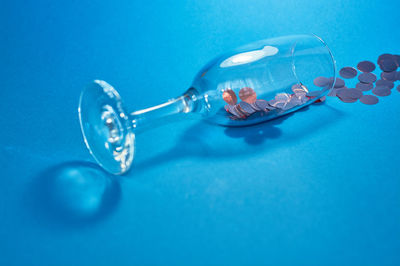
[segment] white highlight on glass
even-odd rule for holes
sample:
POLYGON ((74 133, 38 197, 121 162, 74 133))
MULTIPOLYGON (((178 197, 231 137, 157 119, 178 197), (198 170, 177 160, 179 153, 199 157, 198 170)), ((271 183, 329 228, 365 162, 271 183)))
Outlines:
POLYGON ((254 62, 268 56, 272 56, 278 53, 279 49, 275 47, 271 46, 264 46, 263 49, 237 54, 228 58, 221 63, 220 67, 224 68, 234 66, 245 64, 249 63, 254 62))

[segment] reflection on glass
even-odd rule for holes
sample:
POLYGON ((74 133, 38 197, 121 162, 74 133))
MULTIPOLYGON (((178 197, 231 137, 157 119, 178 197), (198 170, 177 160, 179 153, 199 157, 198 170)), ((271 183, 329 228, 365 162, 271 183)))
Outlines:
POLYGON ((135 150, 134 146, 136 134, 163 121, 169 121, 171 116, 183 118, 188 114, 197 114, 215 124, 234 127, 251 125, 272 119, 287 114, 312 103, 326 95, 333 86, 335 75, 335 65, 333 57, 328 47, 319 37, 312 35, 297 35, 264 40, 245 45, 225 54, 215 58, 203 67, 195 77, 191 87, 180 96, 159 105, 141 110, 130 112, 124 107, 117 91, 109 84, 104 81, 97 80, 90 86, 83 91, 80 99, 79 112, 82 131, 87 145, 91 153, 100 165, 109 172, 115 174, 122 174, 130 169, 133 159, 135 150), (325 88, 316 87, 312 81, 317 77, 329 77, 332 81, 325 88))

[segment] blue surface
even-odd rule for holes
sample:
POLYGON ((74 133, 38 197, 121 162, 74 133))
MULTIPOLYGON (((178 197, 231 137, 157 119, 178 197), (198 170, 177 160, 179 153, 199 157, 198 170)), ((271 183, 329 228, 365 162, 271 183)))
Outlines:
POLYGON ((347 265, 400 265, 400 175, 399 170, 400 94, 395 91, 375 106, 343 103, 330 97, 324 105, 315 105, 306 110, 284 118, 250 128, 234 129, 212 126, 196 120, 182 121, 155 129, 138 136, 134 169, 128 175, 116 178, 105 176, 88 161, 92 160, 82 141, 77 114, 77 102, 81 89, 93 79, 104 79, 116 87, 132 110, 160 103, 186 90, 197 72, 209 59, 226 50, 259 39, 298 33, 315 33, 326 41, 334 53, 339 68, 348 65, 354 66, 361 60, 375 60, 379 54, 386 52, 400 54, 399 1, 167 1, 65 1, 6 1, 0 7, 1 144, 0 163, 0 265, 347 265), (65 175, 83 169, 84 175, 65 175))

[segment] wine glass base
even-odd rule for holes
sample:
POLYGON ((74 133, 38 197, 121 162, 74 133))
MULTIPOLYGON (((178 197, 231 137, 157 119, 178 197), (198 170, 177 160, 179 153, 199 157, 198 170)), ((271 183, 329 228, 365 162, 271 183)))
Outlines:
POLYGON ((93 157, 104 169, 113 174, 122 174, 129 170, 133 161, 135 146, 135 136, 132 130, 128 114, 123 107, 121 99, 117 91, 110 85, 104 81, 96 80, 91 85, 82 92, 79 105, 79 115, 81 128, 85 143, 93 157))

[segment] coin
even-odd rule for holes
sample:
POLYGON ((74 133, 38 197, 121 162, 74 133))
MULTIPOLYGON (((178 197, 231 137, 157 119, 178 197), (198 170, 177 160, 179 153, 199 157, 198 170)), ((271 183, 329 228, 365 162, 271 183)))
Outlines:
POLYGON ((358 89, 362 91, 368 91, 372 89, 373 88, 373 84, 368 83, 364 83, 360 82, 356 84, 356 89, 358 89))
POLYGON ((340 76, 346 79, 350 79, 356 77, 358 73, 356 69, 352 67, 343 67, 339 72, 340 76))
POLYGON ((337 95, 336 96, 337 92, 337 89, 333 88, 329 91, 328 96, 332 97, 336 97, 337 95))
POLYGON ((234 106, 234 109, 239 116, 241 118, 245 118, 249 115, 239 106, 241 105, 238 104, 234 106))
POLYGON ((235 116, 240 117, 240 115, 236 112, 235 107, 234 105, 228 105, 227 108, 229 112, 235 116))
POLYGON ((379 56, 377 61, 378 65, 382 64, 383 60, 390 59, 394 58, 393 57, 393 55, 391 54, 383 54, 379 56))
POLYGON ((290 99, 290 95, 286 93, 279 93, 275 96, 275 100, 280 103, 282 102, 283 103, 287 103, 290 99))
POLYGON ((235 105, 237 102, 237 98, 235 93, 232 89, 228 88, 223 92, 223 94, 222 96, 224 101, 230 105, 235 105))
POLYGON ((308 91, 308 90, 304 85, 298 84, 294 84, 291 89, 292 89, 293 92, 297 95, 303 94, 305 95, 308 91))
POLYGON ((375 84, 377 85, 375 86, 384 86, 390 88, 388 89, 392 89, 394 87, 394 83, 393 82, 381 79, 379 80, 377 80, 375 84))
POLYGON ((334 85, 334 88, 340 88, 345 86, 345 84, 344 80, 340 78, 336 78, 336 81, 334 85))
POLYGON ((252 88, 248 87, 243 87, 245 88, 240 89, 239 94, 239 98, 243 101, 248 103, 251 104, 255 102, 257 98, 257 96, 255 92, 252 88))
POLYGON ((253 114, 256 110, 253 109, 249 103, 245 102, 240 102, 239 105, 244 112, 249 114, 253 114))
POLYGON ((310 97, 315 97, 319 96, 322 92, 321 90, 316 90, 314 91, 309 92, 305 95, 307 96, 310 97))
POLYGON ((348 98, 344 98, 338 97, 340 100, 346 103, 353 103, 357 101, 359 99, 348 98))
POLYGON ((320 77, 315 78, 313 82, 315 86, 319 87, 323 87, 327 86, 330 82, 330 79, 325 77, 320 76, 320 77))
POLYGON ((375 74, 367 72, 363 72, 365 73, 361 73, 358 77, 359 81, 363 83, 373 83, 375 82, 377 78, 375 74))
POLYGON ((255 103, 251 104, 251 107, 256 110, 259 111, 261 111, 266 109, 266 106, 268 106, 268 102, 266 100, 258 99, 257 99, 255 103))
POLYGON ((373 95, 364 95, 360 98, 360 102, 361 102, 368 105, 373 105, 378 103, 379 102, 379 98, 373 95))
POLYGON ((362 93, 360 90, 352 88, 348 89, 344 89, 337 92, 337 96, 341 98, 344 98, 357 99, 361 98, 363 94, 362 93))
POLYGON ((393 55, 396 63, 399 68, 400 66, 400 55, 393 55))
POLYGON ((369 61, 362 61, 357 64, 357 68, 362 72, 371 72, 375 70, 376 68, 375 64, 373 62, 369 61))
POLYGON ((382 70, 386 72, 391 72, 396 70, 398 66, 397 63, 396 58, 392 55, 388 56, 387 56, 379 61, 379 65, 381 69, 382 70))
POLYGON ((382 79, 390 81, 396 81, 397 79, 397 72, 395 71, 391 71, 393 72, 381 72, 381 75, 380 75, 382 79))
POLYGON ((372 91, 372 93, 378 96, 387 96, 391 94, 391 90, 389 88, 385 87, 375 87, 372 91))

